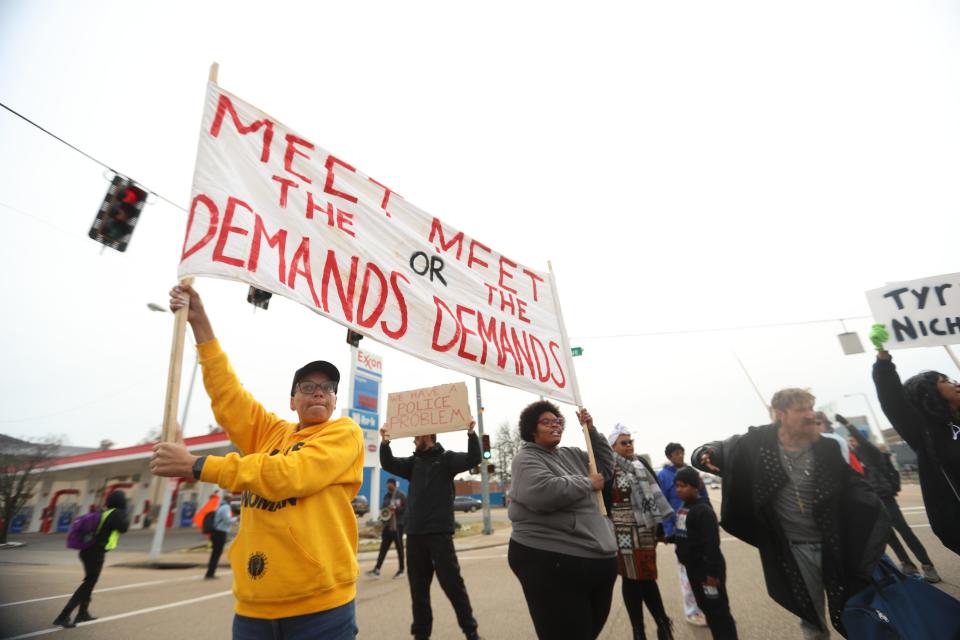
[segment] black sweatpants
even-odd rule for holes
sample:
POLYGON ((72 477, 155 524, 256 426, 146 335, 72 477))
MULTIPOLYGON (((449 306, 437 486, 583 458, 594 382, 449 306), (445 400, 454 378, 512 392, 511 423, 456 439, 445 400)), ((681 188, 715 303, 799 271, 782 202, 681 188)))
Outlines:
POLYGON ((430 587, 435 573, 442 589, 454 608, 459 625, 466 635, 476 633, 477 625, 461 573, 451 534, 435 534, 413 535, 407 534, 407 571, 412 603, 413 620, 410 633, 416 638, 429 638, 432 632, 432 610, 430 600, 430 587))
POLYGON ((224 548, 227 536, 227 532, 214 530, 211 534, 212 551, 208 561, 208 565, 206 577, 214 577, 222 552, 224 548))
POLYGON ((61 616, 69 617, 73 610, 79 605, 80 612, 87 612, 92 596, 92 592, 100 576, 105 559, 105 551, 101 548, 94 547, 80 551, 79 556, 84 568, 84 579, 71 598, 61 613, 61 616))
POLYGON ((883 504, 890 517, 892 526, 888 543, 899 560, 904 563, 912 563, 904 548, 897 538, 895 531, 899 533, 922 565, 928 565, 932 563, 925 549, 906 521, 894 496, 886 496, 881 498, 883 504))
POLYGON ((713 638, 717 640, 734 640, 738 638, 734 619, 730 611, 724 576, 720 576, 720 582, 717 595, 712 597, 707 596, 704 591, 704 583, 706 575, 702 568, 692 568, 688 566, 686 568, 692 591, 695 597, 698 606, 704 614, 713 638))
POLYGON ((403 525, 399 525, 396 530, 384 527, 381 536, 381 543, 375 569, 379 570, 382 566, 391 545, 395 544, 397 549, 399 565, 399 571, 404 571, 403 525))
POLYGON ((647 606, 658 628, 668 626, 667 617, 656 580, 633 580, 622 576, 621 581, 621 592, 632 626, 634 637, 640 638, 644 637, 643 603, 647 606))
POLYGON ((617 563, 615 555, 608 558, 586 558, 540 550, 510 540, 508 552, 509 566, 520 582, 537 635, 542 640, 594 640, 602 630, 610 610, 613 589, 617 574, 617 563))

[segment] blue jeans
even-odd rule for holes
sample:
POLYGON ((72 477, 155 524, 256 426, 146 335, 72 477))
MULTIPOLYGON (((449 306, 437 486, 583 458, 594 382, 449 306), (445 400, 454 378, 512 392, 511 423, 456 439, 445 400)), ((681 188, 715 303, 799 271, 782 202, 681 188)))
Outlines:
POLYGON ((232 633, 233 640, 315 640, 321 638, 325 640, 354 640, 358 630, 355 624, 355 602, 352 601, 337 608, 317 613, 277 619, 264 619, 247 617, 235 614, 232 633))

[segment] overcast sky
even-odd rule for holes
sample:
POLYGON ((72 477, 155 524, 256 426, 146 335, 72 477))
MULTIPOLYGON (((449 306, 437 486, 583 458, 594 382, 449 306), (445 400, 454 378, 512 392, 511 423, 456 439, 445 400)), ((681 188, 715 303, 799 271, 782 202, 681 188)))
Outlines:
MULTIPOLYGON (((960 11, 952 2, 810 2, 556 3, 237 2, 91 3, 4 0, 0 5, 0 101, 183 207, 188 203, 208 66, 220 62, 219 83, 455 227, 538 269, 553 261, 571 342, 585 351, 575 362, 584 400, 604 431, 620 421, 639 431, 639 449, 660 461, 665 443, 675 439, 691 447, 765 422, 764 408, 736 360, 738 355, 766 399, 781 386, 804 386, 845 414, 866 414, 863 392, 879 414, 870 378, 871 355, 843 356, 836 336, 844 330, 840 321, 732 331, 710 329, 842 318, 865 339, 870 322, 864 291, 891 281, 955 272, 960 163, 960 11)), ((175 277, 187 214, 155 197, 142 216, 126 254, 105 250, 85 236, 108 186, 104 169, 8 113, 0 110, 0 213, 6 237, 0 295, 3 302, 0 432, 20 437, 62 434, 72 445, 133 444, 161 422, 173 316, 147 310, 147 302, 164 303, 175 277)), ((202 279, 198 284, 219 337, 245 384, 267 407, 287 417, 291 373, 306 361, 325 357, 346 370, 349 354, 341 327, 288 300, 274 298, 267 312, 252 310, 243 284, 202 279)), ((469 379, 366 340, 362 346, 383 356, 386 392, 447 382, 469 379)), ((486 429, 515 420, 532 395, 485 382, 486 429)), ((942 348, 896 352, 902 374, 930 368, 958 374, 942 348)), ((205 433, 213 418, 199 382, 186 421, 187 436, 205 433)), ((564 444, 583 444, 579 429, 568 429, 564 444)), ((444 435, 447 446, 464 447, 463 435, 444 435)), ((187 352, 183 399, 193 356, 187 352)))

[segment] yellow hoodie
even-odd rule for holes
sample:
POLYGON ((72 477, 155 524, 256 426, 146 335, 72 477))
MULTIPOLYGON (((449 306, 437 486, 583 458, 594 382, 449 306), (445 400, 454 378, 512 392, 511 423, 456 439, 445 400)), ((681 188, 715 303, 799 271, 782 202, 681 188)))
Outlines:
POLYGON ((197 345, 204 379, 215 417, 244 455, 207 456, 200 479, 243 494, 239 533, 229 552, 237 613, 252 618, 273 619, 322 612, 351 602, 356 596, 358 529, 351 503, 363 480, 363 438, 359 426, 350 418, 337 418, 296 431, 297 426, 265 410, 241 385, 216 339, 197 345))

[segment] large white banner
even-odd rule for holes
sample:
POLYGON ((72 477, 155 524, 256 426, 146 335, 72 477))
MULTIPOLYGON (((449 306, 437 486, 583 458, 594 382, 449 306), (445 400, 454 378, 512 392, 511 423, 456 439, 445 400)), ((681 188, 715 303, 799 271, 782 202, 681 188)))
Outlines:
POLYGON ((890 334, 890 339, 884 347, 891 349, 948 345, 960 342, 960 272, 911 281, 894 283, 866 292, 867 297, 875 322, 885 324, 890 334))
POLYGON ((368 176, 212 82, 208 85, 187 227, 178 275, 211 276, 241 281, 294 300, 366 336, 437 365, 574 404, 581 404, 554 281, 549 274, 523 265, 414 206, 383 183, 368 176))

